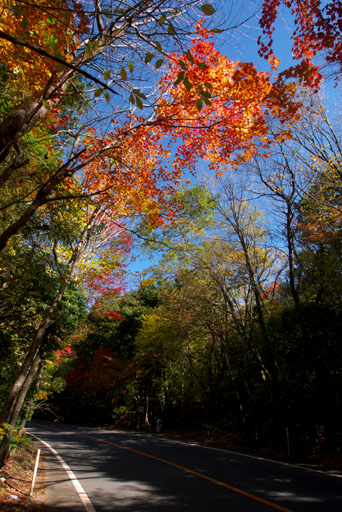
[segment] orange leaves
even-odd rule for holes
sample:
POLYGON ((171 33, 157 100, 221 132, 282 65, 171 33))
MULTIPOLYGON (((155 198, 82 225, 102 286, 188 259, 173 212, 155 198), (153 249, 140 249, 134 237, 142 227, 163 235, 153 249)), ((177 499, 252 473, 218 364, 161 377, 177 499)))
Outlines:
POLYGON ((153 120, 148 121, 130 114, 124 123, 116 121, 111 132, 103 139, 97 136, 95 130, 90 130, 84 141, 84 151, 82 158, 85 165, 84 184, 88 192, 101 191, 100 199, 118 215, 129 215, 131 211, 147 215, 154 226, 164 223, 164 217, 170 218, 180 207, 176 200, 170 204, 170 196, 183 178, 183 171, 195 172, 197 163, 201 159, 206 160, 210 168, 218 172, 229 164, 237 165, 241 160, 249 160, 258 150, 258 145, 265 147, 268 143, 267 117, 271 115, 279 120, 278 126, 279 137, 285 138, 289 136, 289 130, 282 127, 283 122, 297 118, 299 105, 294 101, 295 85, 273 82, 271 74, 258 72, 252 63, 232 62, 218 52, 209 38, 209 32, 199 24, 197 28, 197 36, 190 51, 181 56, 176 54, 171 56, 169 70, 160 81, 161 96, 156 103, 153 120))
POLYGON ((299 65, 289 69, 286 76, 296 76, 306 85, 318 87, 321 76, 319 72, 319 67, 314 65, 312 59, 320 52, 324 51, 326 62, 332 64, 337 63, 342 72, 342 41, 341 37, 342 5, 340 1, 334 1, 324 2, 324 6, 317 0, 269 0, 263 0, 262 15, 260 19, 260 25, 263 29, 264 39, 259 38, 260 55, 269 58, 273 56, 273 42, 272 35, 279 7, 281 3, 289 9, 294 18, 295 30, 292 36, 293 42, 292 52, 294 59, 301 60, 299 65))
MULTIPOLYGON (((1 0, 1 29, 9 36, 15 40, 22 41, 58 57, 68 60, 71 52, 75 50, 77 45, 76 36, 84 31, 86 27, 87 20, 80 4, 65 0, 33 0, 28 3, 9 0, 1 0)), ((35 51, 27 47, 18 45, 1 38, 0 45, 3 60, 14 78, 14 83, 18 82, 21 92, 30 96, 42 94, 49 81, 60 69, 60 65, 56 62, 40 55, 35 51)))
MULTIPOLYGON (((175 142, 179 139, 183 139, 183 145, 179 148, 173 165, 194 169, 198 158, 202 158, 209 161, 209 167, 217 169, 230 163, 237 163, 241 157, 249 159, 256 151, 258 143, 267 141, 267 128, 266 117, 270 114, 277 117, 282 122, 297 116, 298 104, 293 100, 294 86, 281 83, 272 83, 272 74, 258 72, 252 63, 232 62, 215 50, 213 43, 208 40, 208 31, 199 24, 198 37, 194 42, 191 51, 182 56, 176 55, 171 56, 170 70, 161 83, 164 96, 168 91, 170 100, 164 99, 159 102, 157 116, 158 122, 163 128, 165 134, 175 142), (183 83, 178 79, 183 76, 183 83), (171 86, 176 82, 176 88, 171 86)), ((273 59, 273 65, 277 66, 277 60, 273 59)))
POLYGON ((141 123, 139 119, 132 116, 123 126, 108 134, 106 139, 98 138, 93 129, 84 141, 84 145, 87 149, 81 157, 86 164, 84 172, 84 186, 90 192, 101 191, 100 197, 102 202, 119 216, 135 215, 134 213, 145 214, 153 225, 159 225, 163 223, 163 215, 170 218, 179 207, 175 202, 171 208, 167 199, 181 179, 181 171, 177 172, 173 169, 169 170, 164 163, 164 159, 169 157, 169 150, 162 145, 162 134, 152 126, 141 123), (129 129, 133 122, 134 129, 129 129))

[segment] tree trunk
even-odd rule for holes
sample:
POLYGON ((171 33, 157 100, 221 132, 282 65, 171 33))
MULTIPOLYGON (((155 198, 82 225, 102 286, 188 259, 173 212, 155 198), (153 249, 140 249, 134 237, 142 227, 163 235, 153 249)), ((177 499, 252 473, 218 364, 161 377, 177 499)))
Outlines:
POLYGON ((67 284, 64 280, 61 285, 60 290, 47 312, 45 317, 36 332, 35 338, 32 342, 18 376, 8 396, 0 416, 0 423, 9 423, 11 418, 11 412, 13 405, 17 398, 23 386, 40 349, 47 329, 51 321, 51 318, 63 297, 67 284))
POLYGON ((10 426, 8 433, 4 436, 0 446, 0 467, 2 467, 7 458, 9 454, 10 443, 12 439, 18 418, 23 406, 27 393, 30 388, 34 378, 38 371, 41 359, 39 354, 37 354, 34 360, 23 384, 19 393, 16 398, 9 421, 7 422, 10 426))
POLYGON ((47 202, 49 194, 67 177, 72 175, 77 170, 71 171, 64 164, 54 175, 54 176, 45 183, 40 189, 33 200, 19 218, 7 227, 0 235, 0 252, 5 248, 10 238, 18 232, 33 216, 40 207, 47 202))
POLYGON ((32 394, 32 398, 25 403, 23 408, 24 412, 20 420, 19 436, 22 436, 24 432, 26 423, 30 418, 34 410, 34 397, 35 393, 39 390, 39 388, 41 381, 44 365, 44 361, 40 360, 39 369, 38 367, 37 376, 32 394))
POLYGON ((150 396, 146 395, 145 404, 145 416, 144 421, 145 425, 149 426, 150 425, 149 420, 149 397, 150 396))

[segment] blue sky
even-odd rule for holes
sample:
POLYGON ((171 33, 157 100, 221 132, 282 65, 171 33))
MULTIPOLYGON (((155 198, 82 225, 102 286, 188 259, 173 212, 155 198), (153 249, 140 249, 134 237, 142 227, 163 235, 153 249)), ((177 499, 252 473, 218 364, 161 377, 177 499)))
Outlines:
MULTIPOLYGON (((244 23, 234 31, 230 30, 226 30, 220 34, 215 34, 216 47, 231 60, 239 60, 254 63, 259 71, 272 71, 267 61, 259 57, 257 41, 259 35, 261 35, 261 30, 258 25, 258 17, 255 16, 244 23)), ((279 68, 280 71, 287 68, 295 63, 291 55, 291 48, 292 46, 291 35, 293 31, 293 24, 288 12, 285 8, 278 16, 276 27, 274 34, 274 50, 276 55, 281 61, 279 68)), ((227 26, 237 24, 242 20, 246 20, 255 7, 258 3, 245 0, 225 0, 226 11, 221 15, 218 2, 213 2, 213 5, 217 6, 217 20, 223 20, 224 24, 216 25, 222 29, 224 25, 227 26), (234 10, 231 16, 226 15, 232 3, 234 10)), ((134 272, 139 272, 149 267, 152 262, 149 262, 146 255, 141 255, 137 260, 128 266, 128 270, 134 272)), ((332 103, 336 100, 338 93, 331 79, 327 86, 327 90, 332 103)), ((200 167, 206 167, 201 164, 200 167)))

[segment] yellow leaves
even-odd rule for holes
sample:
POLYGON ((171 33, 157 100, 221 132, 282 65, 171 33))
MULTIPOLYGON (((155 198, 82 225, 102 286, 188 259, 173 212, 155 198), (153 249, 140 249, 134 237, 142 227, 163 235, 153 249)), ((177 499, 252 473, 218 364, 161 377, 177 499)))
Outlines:
MULTIPOLYGON (((72 4, 64 0, 54 0, 44 1, 32 0, 29 4, 7 0, 0 0, 1 14, 1 29, 10 37, 67 60, 71 53, 76 47, 74 39, 75 31, 84 30, 85 26, 85 16, 78 5, 77 14, 72 12, 72 4)), ((19 99, 26 95, 41 94, 49 81, 59 70, 59 64, 55 61, 45 57, 25 46, 15 44, 2 38, 0 42, 0 48, 2 60, 12 74, 13 84, 21 95, 19 99)))
POLYGON ((271 65, 273 71, 276 72, 278 69, 280 63, 280 59, 279 59, 273 54, 271 54, 268 59, 268 60, 271 65))
POLYGON ((35 398, 35 399, 39 401, 46 400, 48 399, 48 395, 46 391, 44 390, 40 390, 36 393, 35 398))

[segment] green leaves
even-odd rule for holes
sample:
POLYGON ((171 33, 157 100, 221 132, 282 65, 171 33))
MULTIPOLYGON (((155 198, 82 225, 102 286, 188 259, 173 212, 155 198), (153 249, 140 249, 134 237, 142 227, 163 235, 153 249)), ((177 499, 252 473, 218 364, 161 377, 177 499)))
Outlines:
POLYGON ((178 76, 175 82, 174 83, 175 86, 179 85, 183 80, 185 75, 185 71, 182 71, 178 73, 178 76))
POLYGON ((24 16, 22 19, 21 24, 24 30, 26 30, 28 28, 29 24, 29 23, 28 19, 24 16))
POLYGON ((164 59, 158 59, 155 64, 155 68, 158 69, 163 65, 164 61, 164 59))
POLYGON ((142 100, 138 97, 140 96, 137 96, 135 97, 136 101, 136 105, 141 109, 143 109, 143 104, 142 100))
POLYGON ((142 110, 143 108, 143 101, 141 100, 146 100, 147 98, 145 94, 140 91, 140 89, 133 89, 133 90, 129 97, 129 100, 131 104, 135 105, 142 110))
POLYGON ((113 16, 109 10, 110 9, 102 9, 102 14, 104 14, 108 19, 112 19, 113 17, 113 16))
POLYGON ((166 20, 166 14, 163 13, 158 20, 158 24, 161 25, 163 25, 166 20))
MULTIPOLYGON (((178 63, 182 70, 178 74, 177 78, 172 85, 176 86, 183 82, 184 87, 189 91, 191 90, 193 85, 190 80, 188 75, 186 74, 188 70, 188 66, 184 60, 179 59, 178 63)), ((202 85, 198 85, 198 90, 200 94, 200 97, 197 101, 196 106, 199 111, 202 109, 204 104, 211 105, 210 96, 211 96, 209 91, 204 89, 202 85)), ((204 71, 208 69, 208 65, 204 62, 198 61, 196 62, 192 54, 188 51, 184 54, 188 60, 191 64, 195 64, 199 69, 204 71)), ((208 89, 212 88, 211 84, 205 81, 204 86, 208 89)))
POLYGON ((97 41, 89 42, 87 45, 85 49, 84 56, 85 59, 87 60, 92 57, 94 52, 98 49, 99 45, 99 40, 95 40, 97 41))
POLYGON ((176 32, 174 27, 171 22, 169 22, 168 27, 168 33, 171 34, 175 34, 176 32))
POLYGON ((12 7, 12 11, 16 16, 20 16, 22 15, 22 11, 21 7, 17 5, 13 5, 12 7))
POLYGON ((137 95, 141 98, 146 100, 147 98, 145 94, 140 91, 140 89, 133 89, 133 93, 137 95))
POLYGON ((191 53, 189 52, 191 51, 187 51, 186 53, 185 51, 185 54, 190 62, 193 63, 195 63, 195 61, 191 53))
POLYGON ((122 80, 126 80, 127 78, 127 73, 124 67, 122 67, 120 71, 120 75, 122 80))
POLYGON ((207 64, 206 64, 203 62, 197 62, 196 65, 197 65, 199 69, 204 70, 206 70, 208 68, 207 64))
POLYGON ((147 64, 153 60, 154 56, 154 54, 149 52, 148 52, 145 57, 145 63, 147 64))
POLYGON ((185 76, 184 81, 183 79, 183 83, 185 87, 188 91, 190 91, 192 87, 192 85, 189 80, 188 76, 185 76))
POLYGON ((200 8, 204 14, 209 16, 214 14, 216 11, 216 9, 210 4, 203 4, 200 8))
MULTIPOLYGON (((196 105, 198 110, 200 111, 203 107, 204 104, 209 106, 211 105, 211 101, 210 99, 211 97, 210 92, 204 89, 203 86, 199 85, 198 88, 199 94, 200 92, 200 97, 198 100, 196 105)), ((211 84, 206 84, 206 86, 208 86, 212 87, 211 84)))

